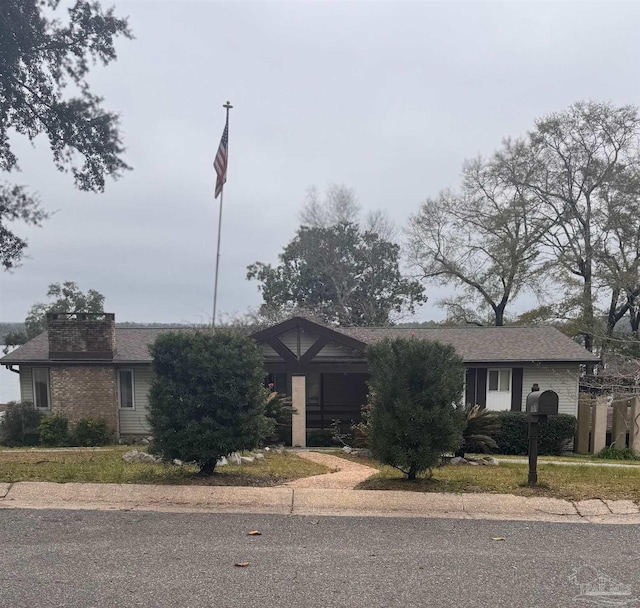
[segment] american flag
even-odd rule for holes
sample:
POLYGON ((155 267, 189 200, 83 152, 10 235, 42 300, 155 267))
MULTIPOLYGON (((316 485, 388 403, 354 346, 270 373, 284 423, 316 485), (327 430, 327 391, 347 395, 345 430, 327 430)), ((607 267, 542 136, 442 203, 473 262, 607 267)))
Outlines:
POLYGON ((214 166, 217 176, 215 191, 215 199, 222 192, 223 186, 226 182, 228 158, 228 114, 227 119, 216 156, 214 162, 214 166))

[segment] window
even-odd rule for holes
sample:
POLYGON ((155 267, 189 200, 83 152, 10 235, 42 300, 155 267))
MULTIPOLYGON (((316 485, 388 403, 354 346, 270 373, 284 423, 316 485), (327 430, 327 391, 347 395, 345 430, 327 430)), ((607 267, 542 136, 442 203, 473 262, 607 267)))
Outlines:
POLYGON ((134 409, 135 405, 134 400, 134 374, 133 370, 119 370, 119 398, 120 408, 125 409, 134 409))
POLYGON ((502 369, 500 370, 489 370, 488 375, 488 383, 489 391, 507 392, 510 390, 511 378, 511 369, 502 369))
POLYGON ((33 386, 34 404, 37 409, 50 409, 50 391, 49 368, 33 368, 32 372, 33 380, 33 386))

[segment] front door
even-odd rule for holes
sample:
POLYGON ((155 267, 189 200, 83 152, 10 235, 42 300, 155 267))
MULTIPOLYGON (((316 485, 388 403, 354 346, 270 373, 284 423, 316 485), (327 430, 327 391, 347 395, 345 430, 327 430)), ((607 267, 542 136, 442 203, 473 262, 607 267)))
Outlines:
POLYGON ((489 369, 487 375, 487 388, 486 409, 495 411, 504 410, 511 410, 512 369, 508 368, 500 368, 498 369, 489 369))

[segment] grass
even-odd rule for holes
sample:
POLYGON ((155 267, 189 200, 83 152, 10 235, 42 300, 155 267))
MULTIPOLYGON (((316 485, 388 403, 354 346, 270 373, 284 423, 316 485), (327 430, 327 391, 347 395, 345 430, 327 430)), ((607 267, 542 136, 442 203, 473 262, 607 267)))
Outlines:
POLYGON ((360 484, 357 489, 374 490, 392 490, 430 492, 451 492, 455 493, 478 492, 527 496, 546 496, 570 500, 603 499, 615 500, 628 499, 640 503, 640 469, 635 467, 623 468, 552 464, 539 461, 538 466, 539 485, 533 488, 526 486, 528 464, 503 462, 498 466, 446 466, 434 469, 431 480, 424 475, 413 481, 406 480, 401 472, 391 467, 382 465, 378 461, 335 453, 350 460, 379 469, 379 473, 360 484))
MULTIPOLYGON (((560 456, 539 456, 539 462, 552 461, 556 462, 579 463, 588 462, 596 464, 603 464, 608 463, 640 466, 640 460, 612 459, 601 458, 597 457, 592 454, 572 454, 560 456)), ((493 454, 492 456, 501 460, 517 460, 528 459, 527 455, 514 456, 493 454)), ((472 457, 481 457, 487 454, 468 454, 472 457)))
POLYGON ((130 450, 132 446, 117 446, 107 450, 79 449, 70 451, 54 450, 41 450, 33 451, 9 450, 0 452, 0 482, 43 481, 63 483, 74 482, 99 483, 202 485, 227 485, 265 487, 274 486, 300 478, 330 472, 327 467, 302 459, 291 453, 265 453, 265 460, 239 466, 230 465, 217 469, 214 475, 207 477, 197 476, 198 468, 192 465, 126 463, 122 458, 123 453, 130 450))

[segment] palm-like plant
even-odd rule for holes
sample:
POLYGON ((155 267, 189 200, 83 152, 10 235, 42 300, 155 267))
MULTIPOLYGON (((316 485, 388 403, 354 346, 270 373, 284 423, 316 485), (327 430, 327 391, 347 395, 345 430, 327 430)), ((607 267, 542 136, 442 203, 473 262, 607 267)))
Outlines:
POLYGON ((478 405, 468 404, 459 411, 464 420, 465 424, 463 431, 463 444, 457 452, 455 456, 464 457, 466 452, 477 453, 481 452, 485 453, 498 446, 492 436, 500 430, 500 422, 497 416, 492 411, 482 408, 478 405))

